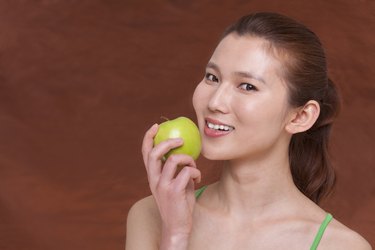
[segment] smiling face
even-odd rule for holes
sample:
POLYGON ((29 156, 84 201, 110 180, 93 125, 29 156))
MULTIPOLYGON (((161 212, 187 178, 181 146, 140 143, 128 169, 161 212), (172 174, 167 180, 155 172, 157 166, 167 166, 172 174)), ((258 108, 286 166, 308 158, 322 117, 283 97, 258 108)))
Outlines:
POLYGON ((291 135, 285 131, 285 126, 291 118, 291 109, 288 103, 287 85, 281 78, 281 62, 266 49, 268 43, 263 39, 250 36, 239 36, 235 34, 229 34, 219 43, 207 65, 205 76, 196 88, 193 97, 193 105, 196 112, 198 124, 202 138, 202 155, 211 160, 230 160, 262 157, 276 150, 282 150, 283 153, 287 153, 288 146, 291 135), (229 125, 220 128, 219 124, 229 125), (210 121, 208 125, 206 120, 210 121))

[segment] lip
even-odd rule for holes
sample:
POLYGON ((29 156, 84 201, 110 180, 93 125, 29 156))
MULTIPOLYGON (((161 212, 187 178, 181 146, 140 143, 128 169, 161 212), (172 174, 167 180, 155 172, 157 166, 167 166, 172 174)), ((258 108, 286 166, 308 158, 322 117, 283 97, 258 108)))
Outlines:
POLYGON ((210 118, 206 118, 205 121, 204 130, 204 134, 209 137, 220 137, 228 134, 232 132, 234 130, 224 131, 216 130, 209 128, 207 122, 213 123, 218 125, 222 125, 229 126, 234 128, 235 127, 226 124, 217 120, 210 118))
POLYGON ((205 120, 205 122, 208 122, 219 125, 223 125, 228 126, 234 128, 233 126, 229 125, 218 120, 213 119, 208 117, 206 117, 205 120))

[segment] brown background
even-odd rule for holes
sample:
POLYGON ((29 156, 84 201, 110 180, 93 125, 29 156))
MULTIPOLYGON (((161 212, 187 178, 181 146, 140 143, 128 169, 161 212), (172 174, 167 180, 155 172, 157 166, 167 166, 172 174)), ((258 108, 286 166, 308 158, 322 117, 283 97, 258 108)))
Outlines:
MULTIPOLYGON (((178 0, 120 1, 80 0, 8 1, 0 0, 0 249, 123 249, 125 242, 125 226, 128 209, 137 200, 150 194, 140 152, 141 142, 145 130, 155 122, 160 122, 160 114, 172 118, 182 115, 196 119, 191 100, 195 86, 203 76, 205 66, 223 29, 239 17, 253 11, 275 11, 286 14, 303 22, 317 33, 326 47, 331 77, 340 87, 343 97, 343 110, 334 130, 332 145, 332 153, 338 173, 339 182, 332 198, 322 204, 335 218, 361 234, 375 246, 375 173, 374 169, 375 111, 374 65, 375 61, 375 2, 368 0, 271 1, 211 0, 189 1, 178 0)), ((204 175, 202 185, 214 180, 218 174, 214 164, 200 157, 198 164, 204 175)))

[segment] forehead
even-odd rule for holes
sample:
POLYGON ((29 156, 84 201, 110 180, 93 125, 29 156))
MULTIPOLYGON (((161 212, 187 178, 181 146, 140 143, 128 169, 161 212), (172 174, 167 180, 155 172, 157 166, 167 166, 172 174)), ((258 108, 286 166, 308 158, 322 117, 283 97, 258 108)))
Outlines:
POLYGON ((262 38, 248 35, 244 36, 240 36, 235 34, 230 34, 223 39, 222 39, 216 48, 211 58, 211 61, 218 65, 220 69, 229 73, 233 71, 249 71, 266 78, 279 77, 281 74, 281 61, 271 53, 270 44, 269 42, 262 38))

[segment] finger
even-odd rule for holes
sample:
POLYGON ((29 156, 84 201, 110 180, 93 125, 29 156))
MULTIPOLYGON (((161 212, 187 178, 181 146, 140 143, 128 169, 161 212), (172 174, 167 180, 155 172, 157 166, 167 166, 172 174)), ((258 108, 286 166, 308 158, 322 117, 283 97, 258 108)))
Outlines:
POLYGON ((159 125, 156 123, 148 130, 147 130, 143 139, 142 146, 142 153, 145 166, 146 164, 148 161, 148 155, 151 150, 152 150, 153 146, 153 138, 156 134, 158 130, 159 125))
POLYGON ((200 182, 201 178, 201 173, 197 168, 191 167, 184 167, 176 177, 174 182, 175 190, 182 190, 186 189, 188 184, 190 180, 195 179, 196 179, 198 183, 200 182))
POLYGON ((191 179, 190 179, 187 185, 186 190, 187 198, 189 203, 190 211, 193 211, 194 203, 196 202, 194 202, 196 198, 195 197, 195 184, 193 180, 191 179))
POLYGON ((180 138, 171 138, 164 141, 163 141, 154 147, 150 152, 148 156, 148 158, 152 158, 154 160, 162 160, 163 156, 173 149, 179 147, 183 145, 183 140, 180 138))
POLYGON ((170 183, 174 177, 178 166, 188 166, 196 168, 196 164, 194 160, 191 156, 184 154, 173 154, 168 158, 163 167, 162 172, 160 179, 160 183, 170 183))
POLYGON ((148 161, 146 165, 146 169, 147 171, 150 184, 155 185, 158 183, 160 178, 162 166, 162 160, 161 162, 162 157, 172 149, 182 145, 182 140, 178 139, 169 139, 167 140, 162 142, 153 148, 149 154, 148 159, 148 161))

